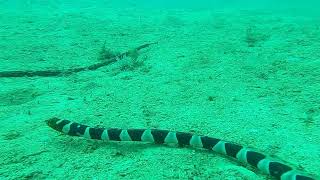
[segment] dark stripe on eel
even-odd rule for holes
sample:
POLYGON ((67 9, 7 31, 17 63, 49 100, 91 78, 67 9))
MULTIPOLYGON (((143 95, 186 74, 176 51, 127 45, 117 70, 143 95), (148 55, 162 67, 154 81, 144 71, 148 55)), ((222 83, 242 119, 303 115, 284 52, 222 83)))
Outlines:
POLYGON ((176 132, 176 136, 179 144, 181 146, 186 145, 190 145, 190 141, 193 135, 190 133, 176 132))
POLYGON ((88 126, 79 124, 77 123, 73 123, 70 125, 70 129, 68 135, 75 136, 79 136, 84 135, 86 128, 88 128, 88 126))
POLYGON ((251 165, 255 167, 257 167, 257 166, 259 162, 260 161, 266 157, 266 156, 260 153, 251 151, 248 151, 247 154, 247 162, 251 165))
POLYGON ((127 131, 132 141, 141 141, 141 138, 145 130, 143 129, 128 129, 127 131))
MULTIPOLYGON (((221 152, 221 148, 225 149, 227 155, 234 158, 240 158, 242 162, 244 157, 248 163, 253 166, 280 180, 315 180, 314 178, 307 176, 300 172, 294 170, 290 167, 286 165, 279 162, 268 159, 268 157, 260 153, 244 149, 244 151, 240 152, 243 148, 242 146, 228 142, 222 141, 222 140, 206 136, 197 136, 200 137, 201 142, 199 142, 196 138, 192 145, 196 145, 196 147, 201 147, 210 150, 216 151, 224 154, 224 152, 221 152), (219 142, 224 142, 218 145, 216 150, 215 147, 219 142)), ((102 135, 105 130, 108 135, 110 141, 121 141, 120 135, 123 131, 123 138, 127 139, 126 131, 130 137, 131 141, 142 141, 143 133, 147 131, 144 129, 132 129, 124 130, 116 128, 107 129, 101 128, 93 128, 77 123, 72 122, 68 120, 61 120, 57 118, 52 118, 46 121, 49 126, 54 129, 60 132, 73 136, 83 136, 87 129, 87 127, 90 136, 86 135, 84 137, 92 139, 102 139, 102 135)), ((155 141, 153 142, 159 144, 163 144, 170 131, 166 130, 151 129, 151 137, 150 134, 146 134, 146 138, 151 138, 155 141)), ((172 138, 176 138, 178 140, 177 144, 182 145, 189 145, 194 134, 181 132, 176 132, 173 134, 171 134, 168 140, 172 143, 172 138), (175 137, 171 137, 174 135, 175 133, 175 137)))
POLYGON ((66 125, 70 123, 72 121, 66 120, 61 121, 58 125, 57 122, 61 120, 57 118, 52 118, 46 121, 48 125, 49 126, 54 129, 60 132, 62 132, 62 128, 66 125))
POLYGON ((109 138, 111 141, 121 141, 120 136, 120 135, 122 131, 122 129, 114 128, 109 129, 107 130, 109 138))
POLYGON ((96 139, 101 140, 101 137, 104 130, 104 128, 90 128, 89 131, 90 136, 92 139, 96 139))
POLYGON ((205 136, 201 136, 201 140, 203 145, 203 148, 207 149, 212 150, 212 149, 220 140, 218 139, 205 136))
POLYGON ((288 166, 281 163, 275 162, 270 162, 269 167, 270 175, 275 177, 279 179, 280 179, 281 175, 282 175, 287 172, 293 169, 288 166))
POLYGON ((296 176, 296 180, 316 180, 310 177, 298 175, 296 176))
POLYGON ((153 135, 155 143, 159 144, 163 144, 165 139, 169 132, 168 130, 162 130, 152 129, 151 132, 152 136, 153 135))
POLYGON ((237 153, 242 149, 242 146, 234 144, 229 143, 225 143, 225 147, 227 155, 232 157, 236 158, 237 153))

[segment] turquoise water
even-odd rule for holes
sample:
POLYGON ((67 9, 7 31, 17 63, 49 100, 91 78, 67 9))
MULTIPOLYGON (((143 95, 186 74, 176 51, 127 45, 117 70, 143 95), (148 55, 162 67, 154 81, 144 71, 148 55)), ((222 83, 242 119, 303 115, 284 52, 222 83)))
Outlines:
POLYGON ((201 150, 134 142, 103 142, 61 135, 48 127, 45 121, 53 117, 63 118, 95 127, 122 128, 152 128, 195 133, 225 140, 250 148, 279 160, 304 173, 316 177, 320 176, 320 60, 320 3, 316 1, 248 1, 223 0, 204 1, 144 1, 88 0, 72 1, 0 0, 0 7, 0 155, 0 179, 251 179, 275 179, 257 169, 222 155, 201 150))

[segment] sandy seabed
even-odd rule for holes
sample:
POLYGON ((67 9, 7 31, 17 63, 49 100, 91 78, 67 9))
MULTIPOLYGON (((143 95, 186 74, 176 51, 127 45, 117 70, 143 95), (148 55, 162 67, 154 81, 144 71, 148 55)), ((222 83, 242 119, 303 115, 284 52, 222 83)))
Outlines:
POLYGON ((299 169, 318 176, 320 153, 320 17, 294 14, 290 12, 251 11, 227 10, 223 11, 207 10, 150 9, 98 7, 83 6, 77 9, 52 7, 40 11, 25 7, 19 10, 0 8, 0 71, 23 70, 64 69, 84 66, 97 63, 99 52, 104 43, 111 51, 124 52, 147 42, 159 43, 141 51, 137 59, 140 63, 133 65, 129 57, 95 71, 80 72, 69 76, 47 77, 0 78, 0 175, 2 179, 186 179, 273 179, 250 167, 246 167, 233 160, 217 154, 186 148, 179 148, 137 143, 115 142, 100 142, 63 136, 47 127, 44 121, 55 116, 94 126, 125 128, 157 128, 188 132, 215 137, 237 143, 276 157, 299 169))

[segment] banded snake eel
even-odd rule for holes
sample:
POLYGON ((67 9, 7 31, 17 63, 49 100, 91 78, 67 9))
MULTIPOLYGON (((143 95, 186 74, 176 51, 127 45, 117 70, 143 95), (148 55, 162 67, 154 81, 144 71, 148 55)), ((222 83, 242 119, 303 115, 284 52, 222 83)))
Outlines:
POLYGON ((88 139, 92 139, 110 141, 137 141, 161 144, 176 144, 182 146, 190 146, 196 148, 201 148, 216 152, 233 158, 243 163, 246 163, 260 170, 266 174, 270 175, 280 180, 315 180, 314 178, 303 173, 279 161, 273 159, 263 154, 230 142, 225 141, 211 137, 195 135, 190 133, 155 129, 129 129, 107 128, 99 128, 91 127, 67 120, 56 118, 52 118, 46 121, 47 125, 55 130, 67 135, 83 137, 88 139))

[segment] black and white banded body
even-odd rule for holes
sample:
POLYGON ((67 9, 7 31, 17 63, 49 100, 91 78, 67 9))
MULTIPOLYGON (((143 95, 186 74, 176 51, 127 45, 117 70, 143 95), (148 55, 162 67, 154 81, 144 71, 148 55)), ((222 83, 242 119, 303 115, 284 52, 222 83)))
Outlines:
POLYGON ((237 159, 238 161, 252 165, 266 174, 270 175, 280 180, 314 180, 314 178, 306 175, 281 162, 268 157, 268 156, 233 143, 210 137, 196 135, 189 133, 155 129, 138 129, 98 128, 91 127, 67 120, 63 120, 58 118, 52 118, 47 121, 48 126, 58 131, 71 136, 77 136, 89 139, 93 139, 109 141, 137 141, 161 144, 176 144, 182 146, 191 146, 195 148, 203 148, 209 150, 237 159))

